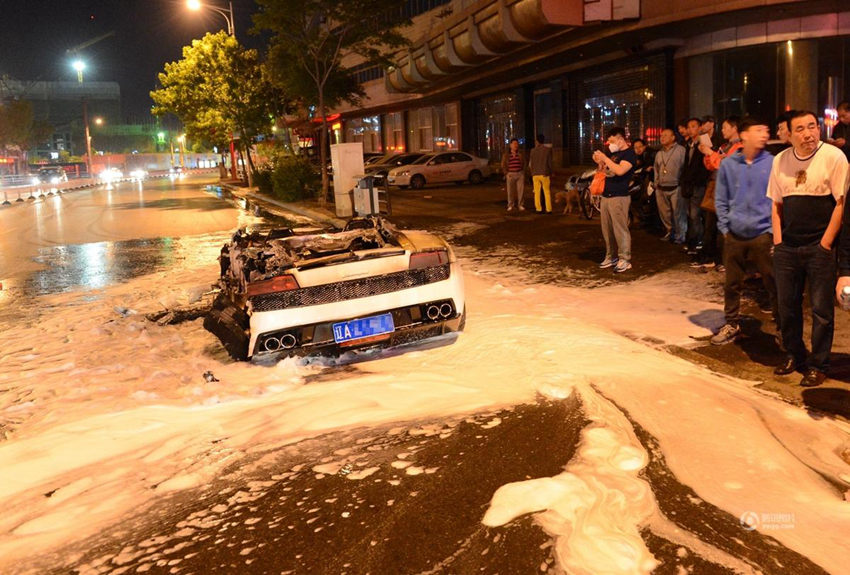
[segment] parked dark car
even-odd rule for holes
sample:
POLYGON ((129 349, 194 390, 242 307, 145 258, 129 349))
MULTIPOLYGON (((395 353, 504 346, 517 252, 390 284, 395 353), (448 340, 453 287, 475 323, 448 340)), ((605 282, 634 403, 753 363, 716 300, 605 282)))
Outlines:
POLYGON ((374 176, 374 184, 377 186, 384 186, 387 175, 390 170, 394 168, 410 164, 422 157, 425 154, 416 152, 418 153, 402 153, 386 156, 379 161, 381 162, 365 166, 365 171, 366 175, 374 176))

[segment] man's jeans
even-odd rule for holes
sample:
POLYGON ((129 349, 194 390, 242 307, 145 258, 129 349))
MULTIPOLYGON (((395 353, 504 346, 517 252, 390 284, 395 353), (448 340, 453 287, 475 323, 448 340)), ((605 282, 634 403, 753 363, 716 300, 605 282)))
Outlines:
POLYGON ((693 186, 693 195, 689 198, 683 200, 686 202, 687 210, 688 225, 687 234, 687 242, 689 246, 693 247, 702 242, 704 232, 703 217, 701 206, 705 193, 705 186, 693 186))
POLYGON ((803 335, 803 299, 804 287, 808 279, 810 300, 812 311, 811 353, 806 366, 826 372, 829 365, 834 329, 834 304, 836 277, 835 251, 827 251, 818 244, 800 247, 792 247, 781 244, 775 246, 773 259, 783 343, 787 351, 801 366, 805 365, 806 351, 803 335))
POLYGON ((506 182, 508 209, 523 207, 523 201, 525 178, 525 173, 521 171, 519 172, 508 172, 506 175, 506 182))
POLYGON ((774 274, 773 262, 771 256, 772 234, 766 233, 750 239, 739 238, 730 232, 725 238, 723 255, 726 272, 724 290, 724 309, 727 324, 738 325, 740 317, 740 308, 743 285, 747 275, 746 267, 747 261, 752 261, 761 275, 764 286, 768 294, 774 321, 778 323, 778 313, 777 292, 774 274))
POLYGON ((617 197, 602 197, 600 209, 601 215, 601 227, 606 249, 606 259, 617 257, 622 260, 631 261, 631 241, 628 218, 631 199, 629 196, 619 196, 617 197), (616 251, 613 243, 616 242, 616 251))
POLYGON ((666 232, 671 234, 671 240, 678 243, 683 243, 685 240, 685 235, 687 228, 687 217, 682 205, 684 201, 680 194, 680 187, 669 191, 660 190, 656 185, 656 202, 658 207, 659 215, 666 232))
POLYGON ((552 210, 552 202, 550 188, 550 176, 540 175, 532 175, 535 208, 538 213, 544 210, 541 201, 541 189, 545 202, 545 211, 550 214, 552 210))

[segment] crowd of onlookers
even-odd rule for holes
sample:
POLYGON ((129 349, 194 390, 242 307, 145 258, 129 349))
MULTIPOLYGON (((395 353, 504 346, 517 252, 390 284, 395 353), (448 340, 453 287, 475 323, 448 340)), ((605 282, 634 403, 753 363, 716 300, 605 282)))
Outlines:
POLYGON ((593 159, 606 177, 601 200, 601 225, 607 253, 598 267, 623 272, 631 268, 631 244, 628 225, 629 194, 627 182, 637 168, 649 173, 646 183, 655 198, 664 233, 663 239, 683 246, 695 267, 712 267, 725 273, 724 292, 725 325, 710 339, 717 346, 734 341, 741 333, 741 295, 750 264, 758 271, 770 301, 779 344, 785 353, 785 360, 773 370, 778 376, 802 371, 801 386, 820 386, 828 372, 833 339, 835 301, 850 282, 850 209, 845 204, 845 195, 850 185, 850 102, 838 105, 838 121, 824 142, 816 113, 808 111, 788 111, 775 122, 776 138, 770 141, 770 125, 764 120, 750 116, 725 118, 717 132, 715 117, 691 118, 661 132, 661 147, 653 153, 640 138, 629 145, 622 128, 614 127, 607 134, 608 151, 595 151, 593 159), (808 289, 812 327, 809 351, 803 339, 803 290, 808 289))
MULTIPOLYGON (((605 255, 598 268, 623 273, 633 268, 629 222, 633 212, 635 180, 640 179, 641 198, 653 197, 665 240, 683 246, 694 267, 709 268, 725 273, 724 290, 725 325, 712 336, 711 344, 722 345, 736 340, 741 333, 741 294, 752 267, 761 278, 770 303, 778 343, 785 353, 785 359, 773 372, 780 376, 802 371, 801 386, 819 386, 827 377, 833 340, 835 303, 846 286, 850 291, 850 212, 844 199, 850 185, 850 103, 842 102, 837 109, 838 121, 824 140, 816 113, 804 110, 787 111, 772 124, 752 116, 727 116, 718 127, 715 117, 690 118, 660 132, 660 148, 652 151, 641 138, 629 142, 623 127, 612 127, 606 134, 606 149, 592 153, 598 169, 590 190, 600 195, 600 213, 605 255), (809 351, 803 339, 803 290, 809 291, 812 329, 809 351), (775 127, 775 139, 770 139, 770 128, 775 127)), ((508 210, 525 210, 522 201, 526 170, 531 171, 536 212, 551 213, 551 152, 540 135, 528 158, 513 138, 501 161, 507 184, 508 210)))

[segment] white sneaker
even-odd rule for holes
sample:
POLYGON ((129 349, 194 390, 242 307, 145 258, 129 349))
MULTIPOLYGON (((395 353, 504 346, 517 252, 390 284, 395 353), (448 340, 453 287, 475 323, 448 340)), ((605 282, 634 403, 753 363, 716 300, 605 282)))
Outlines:
POLYGON ((729 324, 725 324, 710 340, 711 344, 716 345, 723 345, 731 342, 735 340, 741 332, 740 326, 729 324))
POLYGON ((613 267, 618 264, 618 258, 613 258, 607 257, 597 266, 601 269, 605 269, 608 268, 613 267))
POLYGON ((524 211, 527 209, 522 205, 519 206, 519 211, 524 211))
POLYGON ((614 271, 616 273, 621 273, 626 271, 632 268, 631 263, 627 260, 619 260, 616 265, 614 271))

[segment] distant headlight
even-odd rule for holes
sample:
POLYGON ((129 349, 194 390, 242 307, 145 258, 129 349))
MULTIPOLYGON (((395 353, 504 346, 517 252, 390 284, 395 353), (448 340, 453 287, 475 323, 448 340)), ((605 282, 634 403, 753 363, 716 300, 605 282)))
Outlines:
POLYGON ((410 174, 410 170, 402 170, 397 172, 396 171, 396 175, 401 176, 406 176, 410 174))
POLYGON ((40 181, 38 177, 33 177, 31 181, 32 185, 39 185, 40 183, 40 181))

